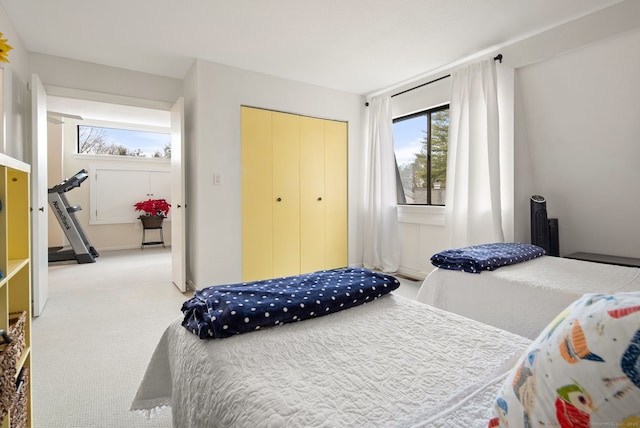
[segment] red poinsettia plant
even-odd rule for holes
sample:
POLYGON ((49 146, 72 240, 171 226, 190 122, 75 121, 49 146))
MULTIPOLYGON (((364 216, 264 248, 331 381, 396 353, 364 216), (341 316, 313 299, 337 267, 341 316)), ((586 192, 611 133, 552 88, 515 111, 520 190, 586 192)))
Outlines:
POLYGON ((148 215, 155 216, 159 216, 166 217, 170 209, 171 205, 164 199, 150 199, 135 203, 134 206, 136 211, 142 211, 148 215))

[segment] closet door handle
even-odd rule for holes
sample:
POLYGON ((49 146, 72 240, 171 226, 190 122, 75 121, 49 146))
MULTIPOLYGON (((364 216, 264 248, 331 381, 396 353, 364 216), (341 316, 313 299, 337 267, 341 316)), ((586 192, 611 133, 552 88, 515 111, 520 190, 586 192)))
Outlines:
POLYGON ((317 199, 318 201, 322 201, 322 197, 318 197, 317 199))
POLYGON ((280 198, 279 196, 276 200, 277 202, 281 202, 282 200, 281 196, 280 198))

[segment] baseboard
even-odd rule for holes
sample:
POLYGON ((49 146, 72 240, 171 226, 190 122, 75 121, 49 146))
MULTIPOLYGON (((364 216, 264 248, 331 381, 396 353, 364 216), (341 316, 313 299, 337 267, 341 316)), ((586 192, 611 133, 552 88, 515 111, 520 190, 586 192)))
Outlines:
MULTIPOLYGON (((140 249, 140 245, 129 245, 127 246, 120 246, 106 247, 96 248, 96 251, 100 252, 113 251, 127 250, 136 249, 140 249)), ((166 249, 170 249, 171 245, 165 244, 166 249)), ((156 248, 156 246, 151 246, 149 247, 144 247, 147 248, 156 248)), ((162 248, 162 246, 158 244, 157 248, 158 247, 162 248)))
POLYGON ((427 273, 412 269, 403 267, 400 267, 395 275, 409 280, 418 281, 422 281, 429 275, 427 273))
MULTIPOLYGON (((416 281, 423 281, 427 277, 429 273, 403 267, 399 267, 398 271, 392 274, 392 275, 404 278, 409 280, 416 281)), ((350 264, 350 267, 363 267, 363 263, 358 263, 356 264, 350 264)))

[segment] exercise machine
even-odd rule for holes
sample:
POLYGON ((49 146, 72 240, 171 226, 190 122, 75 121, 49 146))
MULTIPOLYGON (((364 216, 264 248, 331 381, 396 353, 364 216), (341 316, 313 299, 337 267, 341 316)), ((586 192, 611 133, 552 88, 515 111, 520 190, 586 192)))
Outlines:
POLYGON ((70 247, 49 247, 48 262, 75 260, 79 263, 93 263, 99 255, 88 239, 76 217, 75 213, 83 208, 79 206, 70 206, 65 194, 74 189, 80 187, 81 183, 89 177, 87 171, 83 169, 70 178, 48 189, 48 201, 51 208, 70 244, 70 247))

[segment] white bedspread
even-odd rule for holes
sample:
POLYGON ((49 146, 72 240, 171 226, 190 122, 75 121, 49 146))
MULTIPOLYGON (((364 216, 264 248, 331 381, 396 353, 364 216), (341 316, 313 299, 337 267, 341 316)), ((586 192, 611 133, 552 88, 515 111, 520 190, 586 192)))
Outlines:
POLYGON ((544 256, 533 260, 477 274, 441 269, 434 270, 424 281, 418 293, 416 300, 496 326, 529 338, 533 340, 552 319, 571 303, 585 293, 604 293, 622 291, 640 291, 640 269, 548 256, 544 256))
POLYGON ((492 404, 503 374, 509 370, 529 343, 528 339, 392 294, 365 305, 315 319, 262 330, 225 339, 201 340, 181 327, 179 318, 171 324, 162 337, 152 357, 131 409, 152 412, 163 406, 171 406, 175 426, 180 428, 213 427, 448 427, 486 427, 492 404))

